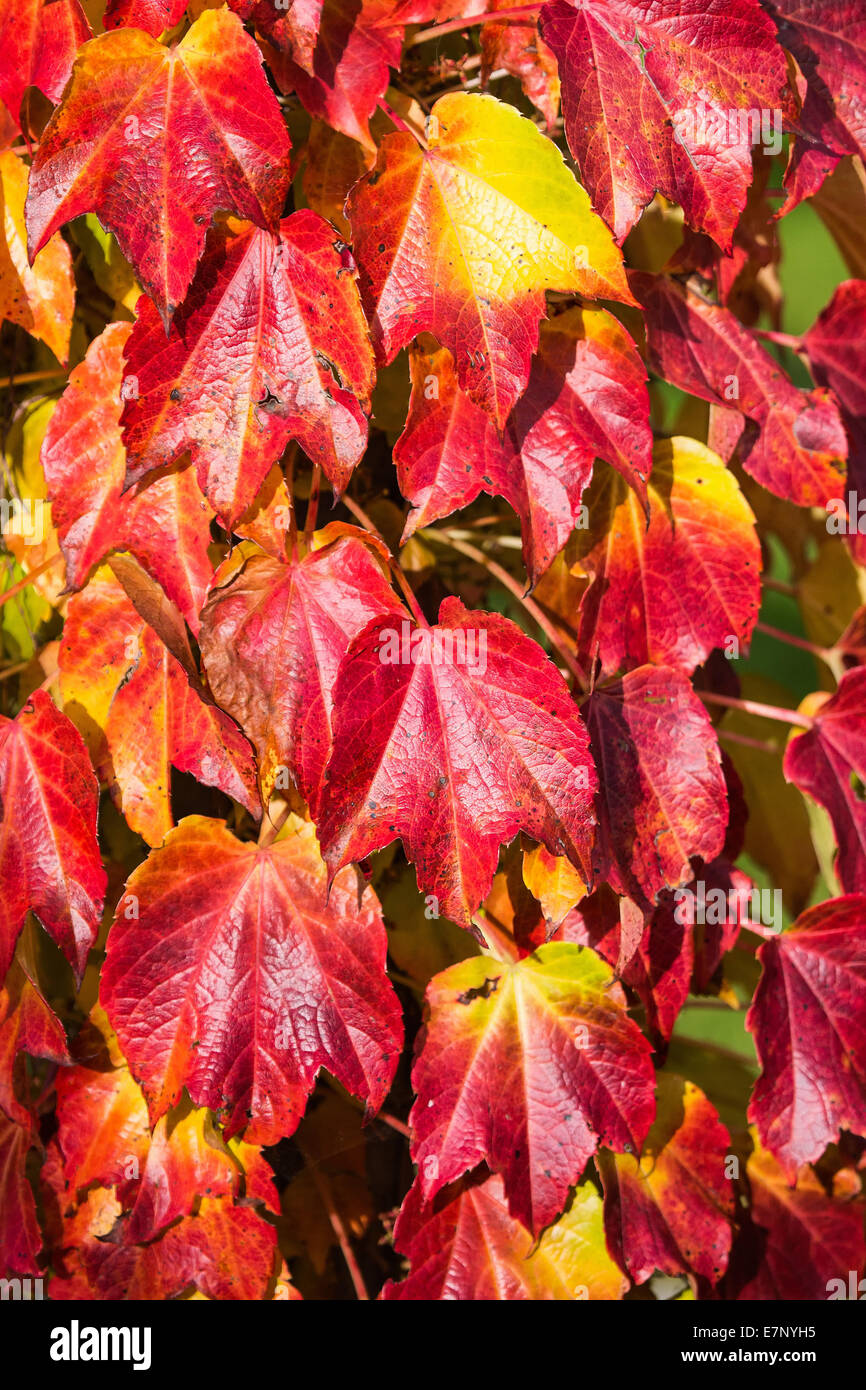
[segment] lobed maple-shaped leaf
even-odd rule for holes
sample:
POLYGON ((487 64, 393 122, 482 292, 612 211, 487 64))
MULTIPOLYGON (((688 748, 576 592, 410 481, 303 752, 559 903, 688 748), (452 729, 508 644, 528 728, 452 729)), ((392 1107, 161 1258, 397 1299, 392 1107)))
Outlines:
POLYGON ((394 1231, 395 1247, 410 1259, 411 1272, 401 1283, 387 1282, 381 1296, 386 1301, 528 1301, 620 1300, 629 1285, 605 1250, 601 1200, 591 1183, 577 1188, 568 1211, 538 1239, 509 1213, 501 1178, 481 1169, 449 1187, 430 1203, 425 1203, 417 1179, 404 1200, 394 1231))
POLYGON ((284 16, 272 8, 269 0, 264 0, 253 10, 257 21, 271 11, 263 30, 273 45, 264 47, 268 64, 281 91, 296 93, 309 113, 372 151, 376 148, 367 122, 388 87, 390 69, 400 67, 403 32, 402 22, 394 22, 392 0, 296 0, 284 16))
POLYGON ((75 727, 44 691, 36 690, 14 720, 0 715, 0 800, 4 822, 0 846, 0 976, 8 969, 29 909, 33 911, 67 957, 79 980, 99 926, 106 882, 96 836, 98 788, 85 746, 75 727))
POLYGON ((732 636, 747 647, 760 605, 761 552, 753 515, 735 479, 716 454, 695 440, 678 437, 657 442, 648 489, 649 525, 636 496, 613 471, 597 472, 586 497, 589 527, 576 530, 569 552, 573 575, 592 579, 582 598, 576 625, 579 650, 589 658, 598 656, 606 673, 650 661, 689 673, 732 636))
POLYGON ((417 346, 410 351, 412 390, 406 428, 393 447, 401 492, 413 503, 402 537, 474 500, 481 491, 505 497, 522 519, 525 565, 533 583, 548 568, 580 518, 581 496, 591 477, 594 458, 602 457, 620 472, 644 505, 652 451, 645 369, 630 336, 608 312, 575 307, 542 325, 527 389, 514 408, 504 431, 459 386, 451 354, 445 348, 427 352, 417 346))
POLYGON ((784 766, 785 777, 827 809, 839 849, 835 866, 841 888, 846 893, 866 893, 866 668, 858 666, 844 674, 833 696, 812 697, 806 703, 812 707, 812 726, 807 730, 793 732, 785 753, 784 766))
POLYGON ((108 0, 105 11, 104 25, 107 30, 125 27, 132 27, 143 31, 154 37, 175 26, 183 16, 187 7, 187 0, 108 0))
POLYGON ((866 894, 850 894, 808 909, 779 937, 766 940, 757 953, 764 969, 745 1023, 753 1034, 762 1069, 749 1106, 749 1119, 756 1124, 762 1144, 774 1155, 792 1182, 800 1165, 816 1160, 844 1128, 866 1135, 866 894))
POLYGON ((257 818, 262 814, 251 748, 232 720, 198 689, 155 631, 142 620, 116 581, 99 575, 70 603, 60 647, 61 686, 67 707, 88 741, 98 772, 110 784, 129 825, 151 845, 158 845, 174 824, 171 807, 171 766, 231 796, 257 818))
POLYGON ((737 1280, 740 1286, 736 1296, 742 1300, 794 1301, 805 1300, 826 1301, 842 1283, 845 1298, 850 1297, 850 1270, 856 1283, 866 1262, 866 1246, 864 1242, 864 1214, 862 1198, 829 1194, 811 1169, 803 1167, 797 1175, 795 1187, 752 1130, 754 1149, 746 1165, 751 1198, 750 1214, 758 1229, 757 1268, 748 1269, 749 1278, 737 1280))
POLYGON ((154 1123, 176 1102, 184 1086, 194 1102, 224 1113, 228 1136, 246 1126, 250 1143, 274 1143, 296 1129, 320 1068, 326 1066, 349 1091, 364 1098, 370 1111, 380 1108, 399 1060, 402 1037, 399 1005, 385 974, 386 936, 377 900, 369 887, 359 901, 354 870, 337 877, 328 893, 326 872, 309 825, 263 849, 237 840, 221 822, 190 815, 131 876, 110 933, 101 984, 105 1006, 132 1069, 145 1091, 154 1123), (127 919, 122 908, 134 897, 139 916, 127 919))
POLYGON ((681 206, 690 225, 709 234, 727 252, 752 179, 752 141, 761 139, 748 114, 787 107, 785 57, 777 43, 774 26, 756 0, 562 0, 550 0, 541 10, 540 31, 558 60, 566 138, 580 173, 598 210, 622 241, 656 191, 681 206))
POLYGON ((51 1060, 62 1066, 70 1061, 64 1028, 54 1012, 41 993, 29 953, 21 955, 20 948, 0 989, 0 1109, 19 1124, 28 1125, 31 1121, 30 1110, 19 1098, 19 1087, 24 1070, 22 1054, 51 1060))
POLYGON ((166 48, 140 29, 123 27, 98 36, 80 49, 65 98, 44 132, 31 169, 26 214, 31 257, 62 224, 91 210, 114 235, 144 289, 156 303, 166 329, 189 287, 214 212, 228 210, 263 227, 276 229, 288 182, 289 140, 280 110, 264 76, 257 47, 236 16, 224 9, 204 11, 175 48, 166 48))
POLYGON ((27 1155, 33 1141, 30 1124, 21 1125, 0 1111, 0 1257, 5 1272, 15 1275, 39 1275, 39 1268, 36 1262, 43 1243, 38 1221, 34 1196, 26 1172, 27 1155))
POLYGON ((731 1140, 714 1107, 698 1087, 669 1073, 658 1077, 657 1117, 639 1153, 615 1154, 603 1149, 596 1158, 605 1193, 605 1225, 608 1247, 620 1266, 640 1285, 657 1270, 670 1275, 693 1274, 715 1285, 726 1269, 731 1245, 734 1192, 725 1168, 731 1140))
POLYGON ((227 582, 214 588, 202 613, 201 651, 209 685, 221 707, 236 719, 256 748, 263 793, 267 800, 283 766, 314 811, 318 803, 320 784, 330 752, 333 693, 339 668, 352 640, 377 616, 397 621, 404 612, 361 534, 320 533, 321 547, 286 562, 255 552, 227 582))
MULTIPOLYGON (((830 388, 838 403, 849 441, 848 484, 859 500, 866 490, 866 383, 863 378, 862 364, 866 350, 866 281, 852 280, 840 284, 829 303, 802 339, 813 377, 820 386, 830 388)), ((866 561, 866 522, 859 514, 848 517, 848 528, 845 533, 858 564, 866 561)), ((848 511, 848 496, 840 488, 840 495, 848 511)))
POLYGON ((0 322, 11 321, 46 344, 62 364, 66 365, 75 299, 75 287, 70 249, 59 234, 52 237, 30 266, 28 262, 24 210, 28 178, 28 172, 20 156, 12 150, 0 152, 0 322))
POLYGON ((666 276, 633 275, 631 283, 645 309, 649 363, 653 370, 677 387, 729 412, 737 411, 751 423, 741 438, 735 428, 729 442, 731 453, 739 437, 738 452, 746 471, 772 493, 802 506, 821 506, 841 492, 844 483, 847 442, 838 410, 826 392, 801 390, 793 386, 778 363, 728 309, 712 303, 666 276))
POLYGON ((479 34, 482 62, 481 69, 482 85, 486 86, 493 72, 508 72, 520 81, 524 93, 545 118, 548 128, 554 125, 559 111, 560 83, 556 58, 540 35, 533 16, 527 16, 523 21, 511 19, 496 20, 496 11, 512 9, 511 0, 494 0, 487 8, 491 13, 491 20, 483 25, 479 34))
POLYGON ((624 998, 609 966, 589 949, 568 943, 551 943, 520 961, 503 962, 480 956, 467 960, 436 976, 427 987, 428 1020, 418 1040, 411 1082, 417 1096, 410 1118, 413 1158, 418 1165, 421 1191, 429 1201, 446 1185, 483 1161, 503 1176, 510 1214, 537 1233, 555 1219, 598 1145, 640 1148, 654 1114, 654 1078, 649 1045, 625 1011, 624 998))
POLYGON ((609 881, 618 892, 654 902, 661 890, 692 881, 692 856, 713 860, 723 849, 728 816, 727 796, 719 746, 709 715, 683 672, 644 664, 610 685, 596 687, 582 708, 590 735, 593 756, 599 775, 598 813, 599 825, 594 855, 594 878, 609 881))
POLYGON ((208 556, 211 511, 200 492, 192 468, 176 469, 155 479, 140 493, 123 492, 126 463, 120 428, 124 386, 123 350, 132 326, 127 323, 110 324, 89 346, 84 361, 75 368, 46 429, 40 456, 55 525, 66 562, 67 590, 82 589, 92 569, 114 550, 129 550, 179 607, 194 633, 198 631, 199 614, 213 573, 208 556))
POLYGON ((91 35, 90 26, 78 0, 21 0, 17 3, 6 5, 0 17, 0 97, 19 130, 21 103, 29 86, 36 87, 54 104, 60 99, 70 74, 77 50, 91 35))
POLYGON ((353 643, 341 667, 334 692, 333 745, 317 819, 321 847, 331 873, 400 837, 423 892, 435 895, 442 914, 466 927, 492 884, 500 845, 522 830, 556 854, 568 856, 589 882, 589 859, 593 825, 592 799, 596 781, 585 729, 561 675, 539 647, 499 615, 467 610, 457 598, 444 599, 435 628, 417 628, 407 618, 374 620, 353 643))
POLYGON ((321 465, 339 494, 366 447, 369 398, 374 376, 374 362, 351 259, 329 223, 308 209, 281 221, 277 237, 248 225, 237 236, 215 231, 187 299, 174 320, 167 340, 155 307, 142 297, 137 307, 138 319, 126 346, 126 371, 136 383, 136 393, 125 401, 122 430, 128 454, 126 483, 134 482, 190 451, 202 489, 229 530, 253 501, 270 468, 291 438, 296 438, 313 461, 321 465))
POLYGON ((556 148, 531 122, 492 97, 457 93, 438 99, 428 120, 428 147, 422 149, 414 135, 401 131, 383 138, 375 167, 354 186, 347 203, 364 300, 378 356, 387 363, 421 331, 430 331, 454 356, 460 387, 503 428, 512 407, 525 388, 545 306, 544 290, 553 289, 632 302, 619 251, 556 148))
POLYGON ((819 0, 772 0, 768 7, 777 22, 780 42, 792 53, 799 67, 806 90, 784 180, 790 195, 780 214, 787 213, 799 201, 814 194, 844 154, 866 154, 866 115, 863 96, 866 89, 866 8, 861 0, 835 0, 832 5, 819 0))

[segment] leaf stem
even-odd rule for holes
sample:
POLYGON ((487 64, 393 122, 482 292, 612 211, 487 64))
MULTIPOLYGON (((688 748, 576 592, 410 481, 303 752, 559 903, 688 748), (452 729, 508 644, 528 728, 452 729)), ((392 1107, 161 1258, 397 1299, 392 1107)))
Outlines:
POLYGON ((534 620, 580 686, 585 691, 587 684, 587 675, 565 645, 554 627, 538 604, 524 592, 519 582, 500 565, 474 546, 452 536, 446 531, 429 528, 423 531, 424 538, 440 542, 463 554, 484 568, 517 599, 534 620))
POLYGON ((722 727, 717 730, 719 738, 734 744, 764 752, 776 756, 780 753, 779 745, 772 742, 759 740, 722 727))
POLYGON ((833 664, 833 654, 830 649, 824 648, 798 636, 759 621, 755 625, 756 630, 766 635, 796 648, 808 652, 832 668, 833 664))
POLYGON ((805 351, 803 339, 786 333, 769 330, 752 329, 756 336, 780 346, 788 348, 797 353, 802 353, 805 351))
POLYGON ((23 384, 45 380, 58 379, 65 379, 67 374, 63 369, 38 371, 15 375, 0 379, 0 389, 8 389, 23 384))
POLYGON ((423 149, 428 149, 426 140, 419 130, 403 119, 390 105, 384 98, 380 98, 378 102, 379 107, 399 131, 412 135, 423 149))
POLYGON ((696 692, 705 703, 715 704, 758 716, 773 719, 807 729, 813 728, 814 720, 796 711, 751 700, 731 697, 707 691, 696 692))
POLYGON ((344 1223, 334 1200, 330 1184, 326 1176, 321 1172, 316 1164, 308 1162, 307 1170, 310 1175, 324 1206, 333 1230, 339 1244, 355 1290, 358 1301, 369 1301, 369 1297, 360 1268, 351 1245, 344 1223))
POLYGON ((269 808, 265 806, 258 841, 258 848, 268 848, 276 838, 289 818, 292 808, 290 803, 285 805, 283 809, 278 815, 276 821, 271 818, 269 808))
POLYGON ((541 3, 517 6, 506 10, 486 12, 477 16, 453 19, 419 31, 407 41, 406 47, 410 48, 446 35, 490 22, 499 22, 510 19, 527 18, 538 13, 542 7, 541 3))

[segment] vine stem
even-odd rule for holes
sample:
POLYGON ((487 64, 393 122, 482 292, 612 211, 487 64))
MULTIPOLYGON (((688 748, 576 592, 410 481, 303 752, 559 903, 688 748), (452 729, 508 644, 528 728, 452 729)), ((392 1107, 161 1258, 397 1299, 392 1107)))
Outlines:
POLYGON ((46 380, 59 379, 66 379, 66 373, 61 369, 56 370, 48 370, 25 373, 0 379, 0 389, 9 389, 18 385, 46 380))
POLYGON ((755 334, 763 339, 779 346, 786 347, 798 353, 805 352, 803 339, 786 333, 769 330, 754 329, 755 334))
POLYGON ((424 531, 424 537, 444 544, 463 554, 483 567, 518 600, 543 632, 583 691, 587 686, 587 675, 569 651, 554 627, 538 604, 524 592, 517 580, 495 561, 467 542, 456 539, 444 531, 430 528, 424 531))
POLYGON ((499 22, 512 19, 525 18, 538 13, 542 7, 541 3, 521 5, 510 9, 490 12, 467 18, 457 18, 419 31, 406 42, 407 49, 446 35, 490 22, 499 22))
POLYGON ((808 652, 832 668, 833 662, 833 652, 798 636, 759 621, 755 624, 755 630, 798 649, 808 652))
POLYGON ((367 531, 378 539, 386 549, 391 570, 403 593, 412 614, 419 626, 427 629, 429 625, 420 607, 406 575, 399 563, 392 554, 382 534, 366 513, 355 500, 344 494, 340 500, 367 531))
POLYGON ((320 1172, 316 1164, 308 1161, 308 1170, 328 1215, 329 1220, 339 1244, 355 1290, 358 1301, 369 1301, 369 1295, 361 1271, 350 1242, 344 1223, 334 1200, 330 1184, 324 1174, 320 1172))
POLYGON ((784 581, 773 578, 769 576, 764 576, 762 582, 765 588, 784 594, 788 596, 797 597, 798 593, 797 587, 784 581))
POLYGON ((0 607, 7 602, 53 566, 59 560, 63 558, 62 552, 57 551, 40 565, 28 573, 10 588, 0 595, 0 607))
POLYGON ((697 691, 698 695, 704 702, 787 723, 810 730, 814 724, 814 720, 795 711, 747 699, 734 698, 707 691, 697 691))
POLYGON ((763 741, 723 728, 717 730, 719 738, 728 742, 776 756, 780 751, 778 745, 769 741, 763 741))

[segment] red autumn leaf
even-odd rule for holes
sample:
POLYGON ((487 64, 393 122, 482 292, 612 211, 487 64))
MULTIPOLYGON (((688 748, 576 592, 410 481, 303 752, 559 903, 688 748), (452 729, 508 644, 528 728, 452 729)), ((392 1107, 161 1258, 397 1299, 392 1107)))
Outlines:
POLYGON ((77 1065, 59 1072, 57 1083, 58 1141, 62 1156, 62 1173, 72 1191, 95 1185, 116 1189, 119 1197, 136 1188, 138 1174, 147 1157, 151 1138, 147 1107, 139 1087, 125 1065, 114 1065, 105 1055, 99 1055, 94 1066, 77 1065))
POLYGON ((69 383, 48 424, 40 454, 54 522, 65 558, 68 590, 82 589, 93 567, 114 550, 130 550, 178 606, 194 632, 198 631, 198 616, 213 572, 207 553, 211 512, 200 493, 192 469, 177 469, 154 480, 141 493, 123 492, 126 464, 120 429, 124 384, 123 350, 132 325, 112 323, 90 345, 84 361, 70 374, 69 383))
POLYGON ((683 390, 725 410, 737 411, 751 422, 737 448, 745 470, 772 493, 803 506, 821 506, 842 492, 848 444, 836 406, 822 391, 804 391, 793 386, 778 363, 728 309, 712 304, 668 277, 633 276, 632 285, 645 308, 650 366, 662 377, 683 390))
POLYGON ((127 482, 134 482, 190 451, 202 489, 229 530, 251 503, 272 465, 294 437, 341 493, 366 446, 369 399, 374 370, 372 351, 357 292, 353 264, 329 222, 306 209, 280 222, 278 238, 250 226, 234 237, 214 233, 186 302, 173 321, 168 341, 156 310, 144 297, 139 302, 137 323, 126 346, 126 373, 137 385, 124 406, 123 431, 128 454, 127 482), (225 343, 235 345, 227 361, 225 343))
POLYGON ((860 564, 866 559, 866 509, 859 506, 866 492, 866 386, 862 371, 863 354, 866 350, 866 281, 852 280, 840 284, 829 304, 804 336, 803 343, 813 377, 820 386, 831 388, 838 403, 849 441, 848 487, 855 493, 855 506, 851 515, 850 493, 840 488, 839 495, 844 507, 835 506, 835 519, 828 518, 828 530, 835 528, 847 536, 855 557, 860 564))
POLYGON ((821 0, 772 0, 768 7, 779 25, 779 40, 796 58, 806 88, 797 137, 792 146, 785 181, 790 197, 781 212, 787 212, 798 202, 816 192, 844 154, 866 155, 866 117, 862 100, 866 78, 866 10, 862 0, 835 0, 830 6, 821 0))
POLYGON ((540 35, 534 17, 530 15, 523 21, 511 19, 496 20, 495 11, 512 9, 511 0, 494 0, 488 8, 494 17, 482 26, 480 33, 482 64, 482 85, 485 86, 494 72, 506 71, 519 79, 525 94, 544 117, 548 127, 554 126, 559 110, 560 84, 556 59, 540 35))
POLYGON ((195 1103, 223 1112, 229 1136, 246 1126, 250 1143, 273 1143, 296 1129, 320 1068, 325 1067, 374 1111, 382 1105, 398 1062, 402 1035, 399 1006, 384 972, 387 943, 378 902, 369 888, 359 904, 354 871, 348 870, 327 889, 326 875, 309 825, 264 849, 237 840, 220 822, 192 815, 130 876, 111 931, 101 985, 106 1008, 134 1074, 141 1081, 155 1122, 177 1101, 184 1086, 195 1103), (138 916, 126 918, 123 907, 134 899, 138 916))
POLYGON ((61 1065, 69 1062, 65 1031, 61 1023, 43 996, 34 977, 35 973, 31 960, 15 958, 0 992, 0 1107, 10 1118, 23 1125, 30 1124, 30 1110, 18 1097, 23 1093, 24 1053, 32 1057, 49 1059, 61 1065))
MULTIPOLYGON (((296 0, 286 15, 269 18, 265 31, 276 49, 265 48, 267 61, 282 92, 295 92, 309 113, 372 150, 376 148, 367 122, 388 87, 389 68, 399 68, 403 35, 402 24, 394 21, 392 0, 296 0)), ((255 8, 256 18, 271 7, 268 0, 255 8)))
POLYGON ((641 666, 611 685, 598 687, 583 707, 600 784, 598 803, 599 827, 594 866, 596 878, 609 880, 617 891, 654 901, 663 888, 684 885, 692 880, 691 857, 698 855, 710 861, 722 852, 727 822, 727 798, 719 747, 709 716, 685 676, 671 669, 641 666))
POLYGON ((773 25, 756 0, 712 0, 685 6, 678 0, 551 0, 541 8, 540 29, 559 63, 566 136, 582 178, 600 212, 622 241, 656 191, 681 205, 689 224, 708 233, 727 251, 752 178, 751 143, 761 137, 754 129, 754 113, 786 106, 786 58, 777 44, 773 25))
POLYGON ((544 290, 555 289, 631 302, 619 251, 554 145, 529 121, 493 98, 457 93, 439 98, 428 120, 428 145, 422 149, 414 135, 403 130, 383 138, 375 167, 352 188, 347 205, 360 273, 361 290, 378 355, 387 363, 421 331, 432 332, 455 359, 459 385, 503 427, 513 405, 525 389, 545 307, 544 290))
POLYGON ((737 1297, 744 1300, 789 1301, 812 1300, 821 1301, 840 1296, 839 1284, 844 1298, 858 1297, 857 1284, 866 1260, 863 1231, 864 1215, 862 1199, 838 1198, 828 1193, 811 1170, 802 1169, 793 1187, 782 1169, 755 1137, 755 1149, 747 1164, 752 1216, 757 1228, 757 1270, 749 1270, 750 1278, 741 1282, 737 1297), (855 1290, 852 1296, 850 1272, 854 1275, 855 1290))
POLYGON ((126 1238, 137 1243, 149 1240, 178 1218, 188 1215, 198 1203, 199 1196, 231 1198, 241 1188, 241 1174, 227 1148, 219 1143, 216 1133, 210 1129, 206 1111, 189 1109, 189 1113, 176 1117, 162 1117, 155 1127, 141 1176, 141 1182, 129 1220, 126 1238))
POLYGON ((29 909, 33 911, 67 957, 78 979, 83 972, 86 958, 98 930, 106 881, 96 837, 98 786, 82 739, 69 719, 58 710, 46 692, 36 690, 14 721, 0 715, 0 801, 4 816, 4 831, 0 844, 0 879, 5 887, 0 899, 0 972, 6 973, 29 909))
POLYGON ((654 1113, 654 1078, 649 1045, 625 1011, 624 998, 609 967, 590 950, 568 943, 553 943, 520 961, 502 962, 483 955, 469 959, 434 977, 427 989, 428 1020, 418 1042, 412 1082, 417 1098, 410 1119, 421 1188, 426 1199, 482 1161, 503 1176, 511 1214, 537 1234, 565 1208, 568 1193, 600 1143, 619 1149, 641 1146, 654 1113))
POLYGON ((167 327, 189 288, 213 213, 230 210, 260 226, 276 229, 287 185, 289 140, 279 109, 262 72, 257 48, 236 17, 225 10, 205 10, 177 46, 169 50, 139 29, 124 28, 101 35, 80 49, 68 93, 43 134, 32 167, 26 213, 31 255, 35 255, 58 227, 87 211, 95 211, 118 242, 167 327))
POLYGON ((522 519, 525 565, 534 582, 549 566, 579 520, 582 493, 591 478, 594 458, 604 458, 619 471, 645 504, 652 447, 645 371, 630 336, 607 311, 573 308, 543 325, 527 389, 516 405, 501 436, 491 418, 459 387, 452 357, 444 348, 427 354, 418 347, 411 352, 412 392, 406 428, 393 447, 400 489, 413 505, 403 537, 475 499, 481 491, 505 497, 522 519))
POLYGON ((615 1155, 603 1149, 596 1158, 605 1192, 605 1226, 609 1247, 620 1265, 638 1284, 646 1282, 656 1270, 670 1275, 693 1274, 715 1285, 726 1270, 731 1243, 735 1193, 725 1168, 731 1141, 714 1108, 698 1087, 671 1074, 659 1076, 657 1118, 639 1153, 615 1155))
POLYGON ((839 850, 835 866, 840 885, 845 893, 866 893, 866 667, 856 667, 844 675, 835 694, 822 700, 813 717, 812 727, 804 732, 794 731, 785 753, 784 776, 826 808, 830 816, 839 850))
POLYGON ((763 943, 758 952, 764 970, 745 1023, 753 1034, 762 1069, 749 1106, 749 1117, 757 1126, 761 1140, 793 1180, 800 1165, 816 1160, 844 1128, 866 1134, 866 894, 853 894, 807 909, 787 932, 763 943))
POLYGON ((609 886, 603 885, 567 915, 554 934, 552 940, 573 942, 590 947, 614 968, 622 981, 635 991, 645 1007, 649 1032, 656 1046, 662 1053, 688 995, 694 952, 692 932, 686 923, 677 919, 665 893, 651 914, 645 916, 638 910, 636 941, 630 936, 631 913, 623 908, 624 899, 618 899, 609 886))
POLYGON ((42 1237, 37 1219, 35 1198, 27 1178, 25 1165, 32 1138, 30 1126, 20 1125, 0 1111, 0 1261, 4 1270, 14 1275, 38 1275, 39 1271, 36 1261, 42 1247, 42 1237))
POLYGON ((186 672, 153 630, 143 621, 114 579, 95 578, 70 604, 59 653, 64 698, 87 736, 97 769, 113 789, 129 825, 151 845, 159 844, 173 824, 171 805, 171 766, 231 796, 258 819, 261 811, 251 748, 231 719, 198 689, 193 688, 186 672))
POLYGON ((19 129, 21 104, 28 87, 36 87, 53 103, 59 101, 71 71, 76 51, 91 35, 90 26, 78 0, 20 0, 20 3, 6 5, 0 19, 0 97, 19 129))
POLYGON ((568 613, 568 626, 575 626, 579 650, 587 662, 599 656, 604 672, 612 674, 627 666, 653 662, 689 673, 716 647, 748 645, 759 611, 761 551, 752 513, 733 476, 717 455, 695 440, 677 437, 656 442, 648 487, 649 525, 636 497, 613 472, 597 470, 585 500, 588 525, 577 530, 567 553, 574 576, 591 580, 580 601, 579 614, 568 613))
POLYGON ((337 535, 329 544, 327 531, 321 533, 322 547, 285 563, 258 552, 248 558, 240 571, 212 591, 202 616, 201 652, 210 687, 222 708, 236 719, 256 748, 261 781, 266 797, 275 786, 282 766, 315 811, 322 777, 330 753, 333 692, 340 664, 352 641, 377 615, 395 620, 404 613, 361 533, 337 535))
POLYGON ((109 0, 105 10, 104 23, 106 30, 124 27, 132 27, 142 30, 154 37, 175 26, 183 16, 187 7, 187 0, 109 0))
POLYGON ((556 854, 568 857, 588 880, 595 778, 585 729, 563 679, 543 652, 512 623, 495 615, 468 610, 454 597, 443 600, 437 627, 418 629, 408 620, 376 620, 355 640, 340 670, 334 694, 334 747, 317 816, 320 842, 331 873, 400 837, 417 874, 420 889, 436 896, 439 911, 465 926, 491 886, 500 845, 522 830, 556 854))

